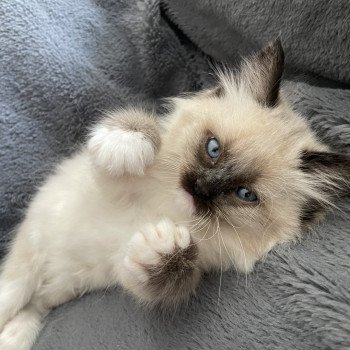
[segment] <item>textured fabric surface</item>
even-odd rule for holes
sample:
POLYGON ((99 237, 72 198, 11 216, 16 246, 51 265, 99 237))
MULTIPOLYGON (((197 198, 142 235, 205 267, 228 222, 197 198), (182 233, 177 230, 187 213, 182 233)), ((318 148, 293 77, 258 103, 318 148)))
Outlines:
POLYGON ((350 54, 350 42, 348 38, 350 30, 350 9, 348 0, 338 0, 334 1, 324 0, 303 1, 297 0, 266 0, 262 1, 252 0, 164 0, 165 5, 171 17, 176 21, 192 40, 196 42, 203 50, 217 59, 225 61, 236 60, 238 56, 278 36, 282 39, 286 53, 286 58, 290 69, 306 72, 312 72, 337 81, 350 82, 349 58, 350 54))
MULTIPOLYGON (((0 4, 0 228, 2 252, 36 188, 56 161, 72 152, 83 140, 87 126, 99 116, 101 110, 134 103, 145 103, 151 107, 158 104, 159 98, 198 88, 210 81, 208 58, 200 49, 214 57, 229 63, 237 61, 238 53, 250 50, 260 42, 280 32, 286 43, 289 66, 344 82, 349 81, 349 39, 343 35, 340 16, 350 12, 348 5, 338 9, 340 2, 317 2, 318 11, 309 11, 308 22, 297 16, 297 6, 282 7, 285 2, 246 2, 265 10, 258 12, 242 5, 239 17, 232 8, 233 1, 200 1, 192 1, 194 8, 186 13, 175 11, 182 6, 184 10, 189 2, 172 0, 173 8, 165 11, 187 35, 185 36, 163 15, 156 0, 82 0, 75 2, 64 0, 2 0, 0 4), (307 24, 318 23, 324 21, 324 31, 318 30, 319 40, 307 35, 307 24), (281 26, 278 13, 286 13, 286 19, 295 17, 300 19, 281 26), (257 17, 266 22, 263 29, 257 17), (291 35, 303 31, 305 36, 291 35), (233 51, 226 51, 229 42, 233 51), (293 49, 299 47, 298 55, 293 49)), ((118 288, 94 293, 60 307, 50 314, 34 350, 128 349, 348 349, 350 345, 350 201, 345 200, 340 211, 333 214, 311 235, 307 234, 300 244, 280 247, 269 255, 250 276, 237 275, 234 271, 223 274, 219 299, 220 275, 206 276, 196 298, 173 314, 168 315, 139 308, 132 299, 118 288)), ((297 110, 305 114, 320 136, 342 151, 350 151, 350 93, 346 85, 308 77, 290 76, 283 86, 297 110)))

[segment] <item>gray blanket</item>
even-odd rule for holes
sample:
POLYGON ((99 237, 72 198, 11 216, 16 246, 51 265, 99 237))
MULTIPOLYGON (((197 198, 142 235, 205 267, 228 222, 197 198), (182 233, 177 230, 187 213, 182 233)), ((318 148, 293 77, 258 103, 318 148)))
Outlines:
POLYGON ((310 1, 266 0, 262 1, 250 0, 241 1, 237 0, 164 0, 169 15, 177 22, 190 38, 194 41, 206 52, 214 57, 223 61, 232 61, 237 60, 237 54, 243 54, 271 39, 280 36, 283 42, 286 53, 286 59, 289 70, 311 72, 337 81, 350 82, 350 71, 349 66, 350 44, 349 36, 350 28, 350 8, 348 0, 314 0, 310 1))
MULTIPOLYGON (((320 137, 342 151, 348 151, 350 144, 350 92, 347 85, 350 81, 349 58, 349 25, 350 7, 346 2, 313 1, 305 2, 284 0, 259 2, 253 0, 189 1, 172 0, 160 7, 157 0, 82 0, 75 2, 67 0, 1 0, 0 5, 0 247, 2 254, 36 188, 57 161, 72 152, 84 139, 86 127, 99 116, 101 110, 128 104, 141 103, 158 108, 160 98, 200 88, 211 83, 210 68, 212 62, 224 61, 228 64, 236 64, 241 54, 251 50, 271 38, 280 35, 286 48, 289 72, 283 87, 296 108, 307 116, 320 137)), ((346 199, 341 204, 342 210, 331 214, 325 222, 299 244, 280 247, 269 255, 247 278, 232 271, 224 274, 219 298, 219 276, 206 276, 195 298, 172 315, 142 309, 118 288, 92 294, 58 308, 48 316, 46 325, 34 350, 151 349, 349 349, 350 342, 350 201, 346 199)))

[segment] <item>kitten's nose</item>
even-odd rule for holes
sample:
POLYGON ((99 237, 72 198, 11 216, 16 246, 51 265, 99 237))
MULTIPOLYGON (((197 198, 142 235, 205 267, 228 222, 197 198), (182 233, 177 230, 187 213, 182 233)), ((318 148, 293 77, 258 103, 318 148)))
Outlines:
POLYGON ((195 195, 200 198, 205 200, 209 200, 211 197, 211 195, 208 184, 206 184, 203 180, 199 179, 198 178, 195 182, 193 189, 194 195, 195 195))

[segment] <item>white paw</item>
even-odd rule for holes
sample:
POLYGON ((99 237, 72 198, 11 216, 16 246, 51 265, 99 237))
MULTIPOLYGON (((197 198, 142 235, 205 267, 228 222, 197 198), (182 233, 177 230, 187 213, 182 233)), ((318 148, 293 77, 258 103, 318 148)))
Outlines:
POLYGON ((130 282, 134 285, 138 283, 144 284, 149 280, 150 276, 149 271, 149 267, 154 266, 158 266, 164 264, 162 260, 165 256, 169 256, 178 250, 186 249, 191 244, 191 237, 187 228, 183 226, 178 226, 168 219, 163 219, 156 225, 148 224, 139 232, 132 237, 129 243, 127 252, 123 262, 124 267, 130 282))
POLYGON ((29 311, 22 311, 10 321, 6 325, 3 330, 0 334, 0 350, 30 350, 35 342, 35 340, 41 328, 40 319, 38 319, 36 314, 29 311))
POLYGON ((118 128, 112 129, 105 126, 100 126, 94 130, 88 143, 88 149, 94 162, 97 166, 107 170, 113 175, 120 176, 126 173, 140 176, 144 174, 145 169, 153 162, 155 154, 153 143, 142 132, 134 131, 126 131, 118 128))

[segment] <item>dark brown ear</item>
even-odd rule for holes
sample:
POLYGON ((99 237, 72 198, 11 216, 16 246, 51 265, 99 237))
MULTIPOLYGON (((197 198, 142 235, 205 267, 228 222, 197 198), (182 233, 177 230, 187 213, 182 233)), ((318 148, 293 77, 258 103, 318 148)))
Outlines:
POLYGON ((257 101, 263 105, 269 107, 273 107, 278 104, 279 96, 280 83, 284 67, 284 53, 280 39, 278 39, 269 44, 259 52, 254 55, 242 64, 240 71, 240 79, 241 83, 248 87, 249 90, 257 101))
POLYGON ((349 191, 350 181, 350 155, 338 153, 330 152, 326 152, 304 151, 301 157, 301 169, 306 172, 310 174, 314 174, 319 179, 324 179, 324 182, 331 183, 343 191, 349 191))
POLYGON ((324 212, 328 207, 333 205, 340 197, 350 193, 350 155, 328 152, 315 152, 305 151, 301 157, 301 169, 313 178, 314 183, 323 200, 313 198, 307 199, 305 206, 302 208, 301 221, 306 224, 312 223, 316 219, 320 213, 324 212))

